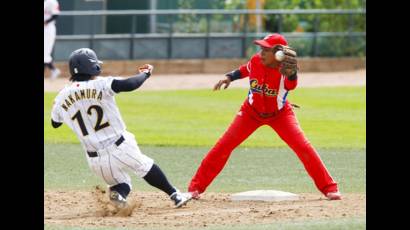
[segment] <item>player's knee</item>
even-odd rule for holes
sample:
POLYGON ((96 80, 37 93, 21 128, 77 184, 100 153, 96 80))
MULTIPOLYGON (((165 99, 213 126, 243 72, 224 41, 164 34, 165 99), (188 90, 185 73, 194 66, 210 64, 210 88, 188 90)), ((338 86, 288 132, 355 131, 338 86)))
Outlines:
POLYGON ((127 197, 130 192, 131 188, 130 187, 127 183, 120 183, 118 184, 110 187, 111 192, 112 191, 115 191, 119 193, 119 194, 125 198, 127 197))

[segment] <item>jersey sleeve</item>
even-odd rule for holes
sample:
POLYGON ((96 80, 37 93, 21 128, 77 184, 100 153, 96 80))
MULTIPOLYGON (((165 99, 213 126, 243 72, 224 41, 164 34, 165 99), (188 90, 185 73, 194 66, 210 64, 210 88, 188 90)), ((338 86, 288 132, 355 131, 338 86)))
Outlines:
POLYGON ((53 105, 51 113, 51 119, 56 122, 63 123, 63 119, 61 115, 61 107, 58 99, 56 98, 53 103, 53 105))
POLYGON ((248 63, 240 66, 239 69, 241 74, 241 78, 245 78, 245 77, 249 76, 250 71, 251 61, 248 61, 248 63))
POLYGON ((103 85, 102 90, 106 93, 111 96, 115 96, 113 95, 118 94, 111 88, 113 80, 122 80, 125 78, 121 77, 115 77, 109 76, 111 77, 104 77, 103 80, 103 85))
POLYGON ((256 55, 252 56, 250 60, 245 64, 240 66, 239 69, 241 73, 241 78, 243 78, 248 77, 252 69, 252 68, 256 68, 257 64, 256 62, 257 62, 260 57, 259 58, 258 54, 254 54, 256 55))

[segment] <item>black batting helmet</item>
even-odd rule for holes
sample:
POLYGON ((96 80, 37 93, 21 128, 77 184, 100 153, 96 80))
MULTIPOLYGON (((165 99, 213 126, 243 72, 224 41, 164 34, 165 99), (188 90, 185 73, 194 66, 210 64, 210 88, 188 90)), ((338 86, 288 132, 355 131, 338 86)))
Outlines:
POLYGON ((69 58, 69 64, 70 74, 73 76, 77 74, 85 74, 93 76, 99 75, 101 72, 101 68, 100 64, 104 63, 103 62, 98 60, 98 59, 94 51, 88 48, 82 48, 76 50, 72 52, 69 58))

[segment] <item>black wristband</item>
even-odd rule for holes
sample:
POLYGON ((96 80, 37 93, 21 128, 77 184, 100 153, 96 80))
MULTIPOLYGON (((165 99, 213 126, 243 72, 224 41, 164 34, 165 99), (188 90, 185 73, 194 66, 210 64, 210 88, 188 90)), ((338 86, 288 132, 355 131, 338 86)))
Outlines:
POLYGON ((293 75, 289 76, 288 75, 288 80, 292 81, 297 79, 297 73, 296 71, 293 75))
POLYGON ((241 73, 239 69, 235 70, 233 70, 233 71, 226 74, 226 76, 228 76, 232 82, 233 81, 241 78, 241 73))
POLYGON ((151 76, 151 72, 145 73, 147 72, 143 72, 146 74, 146 78, 149 78, 151 76))

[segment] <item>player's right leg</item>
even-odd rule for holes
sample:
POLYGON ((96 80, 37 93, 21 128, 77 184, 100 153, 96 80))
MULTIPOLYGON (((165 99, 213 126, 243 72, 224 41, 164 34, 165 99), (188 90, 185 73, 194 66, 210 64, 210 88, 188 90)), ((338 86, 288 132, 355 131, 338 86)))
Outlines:
POLYGON ((167 193, 171 200, 174 201, 175 205, 177 208, 182 206, 186 204, 190 199, 191 201, 192 195, 189 193, 182 193, 177 189, 173 186, 170 183, 161 169, 155 164, 153 164, 153 166, 143 178, 146 182, 152 186, 157 188, 167 193))
POLYGON ((131 169, 136 175, 144 179, 148 184, 159 189, 167 194, 174 203, 177 208, 182 206, 186 204, 192 197, 190 193, 182 193, 171 184, 159 166, 155 164, 153 160, 141 152, 135 140, 135 137, 131 133, 125 132, 123 136, 124 136, 125 140, 121 145, 117 147, 117 151, 113 155, 115 162, 125 168, 131 169))
POLYGON ((243 108, 238 112, 235 118, 229 127, 215 145, 208 153, 202 161, 191 181, 187 190, 192 193, 195 199, 199 198, 199 194, 204 192, 217 175, 221 172, 233 150, 240 144, 259 127, 263 124, 262 123, 252 118, 247 109, 243 108))

